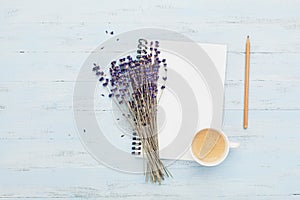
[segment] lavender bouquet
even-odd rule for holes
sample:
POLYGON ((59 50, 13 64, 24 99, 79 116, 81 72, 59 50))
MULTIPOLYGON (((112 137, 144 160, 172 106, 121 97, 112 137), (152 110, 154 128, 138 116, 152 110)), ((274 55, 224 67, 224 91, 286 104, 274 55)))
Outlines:
POLYGON ((99 78, 99 80, 103 86, 107 89, 109 93, 108 97, 113 99, 120 110, 134 131, 140 139, 143 151, 142 154, 146 158, 147 164, 145 171, 146 181, 156 182, 161 183, 165 176, 172 176, 160 159, 159 155, 158 138, 157 115, 157 106, 159 99, 163 92, 167 78, 167 64, 165 59, 160 60, 159 55, 160 54, 158 41, 148 43, 145 39, 144 41, 143 47, 138 50, 136 59, 134 59, 130 56, 111 62, 111 66, 109 69, 109 75, 102 71, 99 65, 94 64, 93 70, 99 78), (158 85, 160 67, 164 69, 164 76, 162 76, 162 86, 158 85))

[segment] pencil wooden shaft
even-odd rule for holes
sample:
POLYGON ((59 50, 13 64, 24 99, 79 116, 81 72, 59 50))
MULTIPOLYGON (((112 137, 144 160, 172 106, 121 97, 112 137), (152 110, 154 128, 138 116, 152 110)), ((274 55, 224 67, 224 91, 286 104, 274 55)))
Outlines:
POLYGON ((243 123, 244 129, 247 129, 248 125, 248 111, 249 87, 249 77, 250 53, 250 42, 249 37, 248 35, 246 42, 246 54, 245 71, 245 79, 244 96, 244 125, 243 123))

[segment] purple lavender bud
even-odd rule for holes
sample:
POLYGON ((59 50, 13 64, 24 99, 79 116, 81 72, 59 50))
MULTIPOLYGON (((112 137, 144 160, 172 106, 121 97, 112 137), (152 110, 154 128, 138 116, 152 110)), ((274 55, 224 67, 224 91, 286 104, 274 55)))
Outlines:
POLYGON ((109 98, 113 97, 114 94, 112 93, 108 95, 109 98))
POLYGON ((161 87, 162 90, 165 89, 165 86, 164 85, 162 86, 161 87))
POLYGON ((96 71, 100 69, 100 67, 98 66, 96 66, 91 69, 94 71, 96 71))
POLYGON ((101 75, 101 73, 102 72, 98 71, 96 73, 97 76, 101 75))
POLYGON ((104 79, 104 77, 100 77, 99 80, 101 83, 104 79))
POLYGON ((102 84, 105 88, 108 84, 108 82, 106 82, 102 84))
POLYGON ((167 77, 162 77, 162 78, 165 82, 167 79, 167 77))
POLYGON ((155 41, 155 47, 159 47, 159 42, 157 41, 155 41))

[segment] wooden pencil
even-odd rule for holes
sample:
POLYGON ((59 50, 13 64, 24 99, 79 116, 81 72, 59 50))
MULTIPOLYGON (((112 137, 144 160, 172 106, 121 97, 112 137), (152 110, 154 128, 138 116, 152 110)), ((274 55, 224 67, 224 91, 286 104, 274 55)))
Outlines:
POLYGON ((245 130, 246 129, 248 128, 248 108, 249 90, 249 77, 250 59, 250 41, 249 36, 247 36, 246 43, 246 48, 245 71, 245 77, 244 94, 244 122, 243 126, 245 130))

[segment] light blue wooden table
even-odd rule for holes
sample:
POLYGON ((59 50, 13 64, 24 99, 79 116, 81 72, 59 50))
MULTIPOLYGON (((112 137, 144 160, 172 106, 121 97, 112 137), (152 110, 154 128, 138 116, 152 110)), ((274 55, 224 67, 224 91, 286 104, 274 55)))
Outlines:
POLYGON ((300 199, 300 103, 300 2, 296 0, 241 1, 235 0, 220 1, 214 0, 184 1, 158 0, 148 1, 65 1, 36 1, 0 0, 0 192, 0 199, 28 199, 32 198, 43 199, 62 198, 79 199, 83 198, 124 199, 288 199, 300 199), (170 168, 175 178, 166 180, 161 186, 145 183, 143 176, 119 173, 98 164, 84 149, 77 134, 72 112, 72 98, 75 79, 81 66, 92 50, 109 37, 104 30, 113 30, 116 34, 143 27, 167 28, 182 33, 198 42, 219 43, 228 45, 228 55, 224 130, 230 138, 241 143, 241 148, 231 152, 227 160, 220 167, 210 168, 201 167, 192 162, 177 162, 170 168), (244 58, 245 36, 250 34, 252 45, 250 81, 250 100, 249 127, 246 131, 242 129, 243 103, 244 58))

